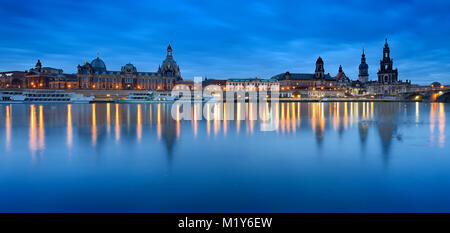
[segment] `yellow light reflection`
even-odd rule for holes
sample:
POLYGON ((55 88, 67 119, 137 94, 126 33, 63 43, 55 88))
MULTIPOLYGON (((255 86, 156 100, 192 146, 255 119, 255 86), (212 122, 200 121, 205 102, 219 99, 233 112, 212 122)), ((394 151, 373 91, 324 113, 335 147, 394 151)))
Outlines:
POLYGON ((30 121, 29 140, 29 147, 31 151, 31 155, 33 160, 35 159, 35 151, 37 150, 36 125, 36 110, 34 105, 30 105, 30 121))
POLYGON ((445 114, 444 103, 439 103, 439 144, 441 148, 443 148, 445 144, 445 114))
POLYGON ((110 108, 110 103, 107 103, 106 106, 107 110, 106 111, 107 117, 106 115, 107 120, 106 118, 107 122, 107 131, 109 137, 109 135, 111 130, 110 123, 110 117, 111 119, 110 113, 111 115, 110 108))
POLYGON ((138 143, 140 143, 142 136, 142 115, 141 104, 138 104, 137 107, 137 139, 138 143))
POLYGON ((158 140, 161 140, 162 133, 161 116, 161 104, 158 104, 157 115, 157 136, 158 140))
POLYGON ((96 104, 92 104, 92 130, 91 128, 92 132, 92 145, 95 146, 96 146, 97 142, 97 133, 96 116, 96 104))
POLYGON ((45 145, 45 139, 44 124, 43 107, 41 104, 39 107, 39 149, 44 149, 45 145))
POLYGON ((236 113, 237 111, 236 126, 236 132, 239 133, 240 129, 241 111, 241 103, 238 102, 237 105, 237 109, 236 113))
POLYGON ((71 105, 72 104, 68 104, 67 107, 67 145, 69 149, 72 148, 73 137, 72 126, 71 106, 71 105))
POLYGON ((6 151, 10 151, 11 135, 11 112, 10 107, 8 104, 6 107, 6 120, 5 124, 6 134, 6 151))
POLYGON ((115 104, 115 137, 116 143, 118 143, 120 139, 120 127, 119 110, 119 104, 115 104))

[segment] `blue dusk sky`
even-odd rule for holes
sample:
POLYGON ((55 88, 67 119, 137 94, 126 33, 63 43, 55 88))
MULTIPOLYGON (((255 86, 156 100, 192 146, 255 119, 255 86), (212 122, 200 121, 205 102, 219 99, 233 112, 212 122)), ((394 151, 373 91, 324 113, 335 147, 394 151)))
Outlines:
POLYGON ((108 70, 120 70, 121 66, 129 62, 133 63, 139 71, 156 71, 165 55, 169 41, 174 49, 173 55, 180 67, 184 79, 191 79, 195 76, 206 76, 210 78, 245 78, 252 77, 269 78, 276 74, 284 72, 313 73, 316 59, 320 55, 325 63, 325 72, 336 75, 339 65, 343 66, 344 72, 353 79, 357 78, 362 48, 364 44, 371 80, 375 79, 381 57, 384 40, 387 35, 395 68, 399 68, 399 79, 410 79, 415 83, 428 84, 436 80, 447 84, 450 77, 450 1, 409 1, 405 0, 393 1, 302 1, 176 1, 129 1, 37 0, 33 1, 15 0, 1 0, 0 13, 2 19, 0 26, 0 71, 25 70, 35 65, 37 59, 41 59, 43 65, 63 69, 67 73, 75 73, 77 65, 95 58, 97 51, 105 62, 108 70))

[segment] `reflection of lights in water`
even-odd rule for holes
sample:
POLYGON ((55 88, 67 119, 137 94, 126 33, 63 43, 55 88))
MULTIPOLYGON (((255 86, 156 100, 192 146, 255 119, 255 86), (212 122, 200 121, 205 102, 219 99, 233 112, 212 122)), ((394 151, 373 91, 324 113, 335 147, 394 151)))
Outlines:
POLYGON ((285 131, 285 104, 283 103, 281 103, 281 123, 280 121, 281 125, 281 132, 284 133, 285 131))
POLYGON ((198 109, 197 104, 194 104, 194 115, 193 120, 194 118, 193 122, 194 126, 194 137, 196 137, 198 132, 198 128, 197 121, 198 117, 197 113, 198 109))
POLYGON ((374 104, 375 103, 371 102, 371 119, 375 118, 374 117, 374 104))
POLYGON ((290 106, 287 102, 286 105, 286 116, 285 114, 286 118, 285 120, 286 124, 286 128, 288 133, 290 132, 290 106))
POLYGON ((119 104, 115 104, 115 137, 116 143, 119 142, 120 138, 120 127, 119 110, 119 104))
POLYGON ((29 147, 31 151, 31 155, 33 160, 35 159, 35 151, 37 150, 36 133, 36 112, 35 107, 34 105, 30 105, 30 122, 29 141, 29 147))
POLYGON ((207 135, 210 136, 210 118, 211 120, 210 112, 210 108, 209 104, 206 104, 206 108, 207 114, 206 118, 207 124, 207 135))
POLYGON ((96 117, 96 104, 92 104, 92 145, 95 146, 96 146, 97 140, 97 134, 96 117))
POLYGON ((316 127, 316 103, 307 103, 311 105, 311 122, 312 130, 315 131, 316 127))
POLYGON ((415 119, 416 123, 419 123, 419 102, 415 102, 415 119))
POLYGON ((107 103, 106 106, 107 110, 106 111, 107 115, 106 117, 107 119, 106 118, 107 122, 107 132, 109 136, 109 134, 111 129, 110 126, 110 103, 107 103))
POLYGON ((354 103, 352 103, 354 102, 350 103, 350 127, 354 126, 353 125, 353 107, 354 103))
POLYGON ((325 123, 324 107, 324 103, 321 103, 320 106, 321 112, 320 117, 321 115, 320 122, 320 128, 322 132, 324 131, 325 123))
POLYGON ((226 103, 224 103, 223 106, 224 106, 223 109, 224 115, 223 126, 224 134, 226 137, 227 129, 227 118, 226 103))
POLYGON ((39 107, 39 149, 44 149, 45 145, 45 139, 44 124, 43 107, 41 104, 39 107))
POLYGON ((295 108, 295 103, 292 102, 291 104, 292 108, 292 121, 291 123, 293 132, 296 132, 296 123, 295 108))
POLYGON ((140 143, 142 136, 142 115, 141 104, 138 104, 137 107, 137 137, 138 143, 140 143))
POLYGON ((437 103, 431 103, 430 116, 430 129, 431 137, 434 138, 432 134, 434 133, 435 121, 435 116, 437 109, 437 103))
POLYGON ((181 105, 177 104, 176 111, 176 137, 178 141, 180 137, 180 106, 181 105))
POLYGON ((158 104, 157 117, 157 134, 158 140, 161 140, 162 129, 161 122, 161 104, 158 104))
POLYGON ((217 135, 220 129, 220 119, 219 112, 220 114, 219 108, 219 104, 215 103, 217 104, 214 104, 214 135, 217 135))
POLYGON ((348 104, 346 101, 344 104, 344 128, 347 129, 348 127, 348 104))
POLYGON ((241 103, 238 102, 237 105, 237 112, 236 127, 236 132, 239 133, 240 129, 241 112, 241 103))
POLYGON ((445 114, 444 103, 439 103, 439 143, 440 147, 444 147, 445 141, 445 114))
POLYGON ((362 103, 362 119, 365 120, 366 118, 366 107, 365 103, 362 103))
POLYGON ((442 103, 431 103, 430 114, 430 140, 433 145, 435 142, 436 136, 434 135, 436 126, 436 122, 438 125, 439 134, 438 137, 438 142, 437 142, 439 147, 444 147, 445 143, 445 113, 444 104, 442 103))
POLYGON ((333 128, 336 132, 337 130, 340 122, 339 113, 340 115, 339 110, 339 104, 341 103, 336 103, 335 101, 333 108, 333 128))
POLYGON ((73 138, 72 127, 72 123, 71 108, 71 104, 68 104, 67 107, 67 145, 69 149, 72 147, 73 138))
POLYGON ((10 151, 11 135, 11 112, 10 107, 8 104, 6 107, 6 120, 5 124, 6 136, 6 151, 10 151))

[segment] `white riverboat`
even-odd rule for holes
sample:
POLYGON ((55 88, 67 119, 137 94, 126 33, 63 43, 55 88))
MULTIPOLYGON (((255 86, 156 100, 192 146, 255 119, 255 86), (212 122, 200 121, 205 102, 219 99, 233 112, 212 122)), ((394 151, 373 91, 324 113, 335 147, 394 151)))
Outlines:
POLYGON ((5 103, 9 104, 18 103, 90 103, 95 97, 91 96, 86 97, 81 94, 71 92, 59 91, 48 91, 35 90, 31 91, 0 91, 0 103, 5 103))

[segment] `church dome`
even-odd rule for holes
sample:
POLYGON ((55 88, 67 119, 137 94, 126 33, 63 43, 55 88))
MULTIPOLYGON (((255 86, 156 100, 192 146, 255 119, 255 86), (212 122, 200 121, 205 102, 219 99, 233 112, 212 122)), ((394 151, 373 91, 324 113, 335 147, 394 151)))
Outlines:
POLYGON ((125 65, 121 68, 122 73, 123 72, 132 73, 137 72, 137 70, 135 66, 133 64, 129 63, 125 65))
POLYGON ((359 65, 359 69, 368 69, 368 64, 366 63, 362 63, 359 65))
POLYGON ((163 76, 167 76, 172 77, 181 78, 180 70, 179 67, 176 62, 173 58, 172 53, 172 48, 169 43, 169 45, 167 49, 167 54, 166 58, 162 63, 158 70, 158 72, 162 74, 163 76))
POLYGON ((106 71, 106 66, 104 62, 98 57, 96 59, 92 60, 91 65, 95 72, 96 71, 106 71))

